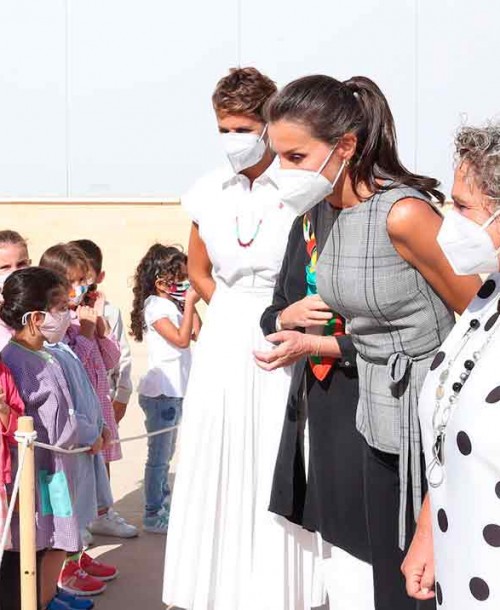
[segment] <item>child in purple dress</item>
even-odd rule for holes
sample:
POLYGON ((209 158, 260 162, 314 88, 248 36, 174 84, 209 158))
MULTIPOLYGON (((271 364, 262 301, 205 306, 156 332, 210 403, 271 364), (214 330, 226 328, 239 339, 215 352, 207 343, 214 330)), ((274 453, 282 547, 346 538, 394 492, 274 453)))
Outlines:
MULTIPOLYGON (((17 271, 8 278, 3 289, 3 302, 0 312, 1 319, 15 331, 13 339, 3 350, 2 359, 11 371, 25 406, 26 414, 32 416, 39 441, 64 448, 74 448, 78 443, 78 427, 74 407, 63 371, 57 360, 44 347, 44 342, 58 343, 65 334, 70 322, 68 306, 68 290, 64 280, 49 270, 34 267, 17 271)), ((57 578, 67 553, 81 550, 78 518, 73 507, 73 500, 77 483, 75 479, 75 461, 72 457, 37 448, 35 452, 36 494, 36 540, 37 550, 46 550, 41 565, 41 607, 58 607, 52 601, 56 594, 57 578)), ((15 519, 12 525, 12 543, 15 550, 19 550, 19 521, 15 519)))

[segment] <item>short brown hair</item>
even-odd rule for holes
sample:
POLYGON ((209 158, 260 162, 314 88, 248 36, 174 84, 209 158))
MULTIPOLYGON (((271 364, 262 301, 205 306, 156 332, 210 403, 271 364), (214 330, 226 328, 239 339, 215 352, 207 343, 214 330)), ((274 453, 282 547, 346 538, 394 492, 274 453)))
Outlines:
POLYGON ((0 246, 10 244, 24 246, 27 250, 27 243, 26 239, 21 236, 17 231, 11 230, 0 230, 0 246))
POLYGON ((70 271, 75 268, 81 269, 83 273, 89 273, 89 263, 85 254, 82 249, 72 242, 67 244, 58 244, 51 247, 45 251, 40 260, 40 267, 46 268, 51 270, 63 277, 67 278, 70 271))
POLYGON ((247 67, 245 68, 232 68, 227 76, 223 77, 218 83, 212 97, 213 108, 217 113, 255 116, 263 119, 263 108, 266 102, 277 90, 276 84, 269 78, 259 72, 256 68, 247 67))

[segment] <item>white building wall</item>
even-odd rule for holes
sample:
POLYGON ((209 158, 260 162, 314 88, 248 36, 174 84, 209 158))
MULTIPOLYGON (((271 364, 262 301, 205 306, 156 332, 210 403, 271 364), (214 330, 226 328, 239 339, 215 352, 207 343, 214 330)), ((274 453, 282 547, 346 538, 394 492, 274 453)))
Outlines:
POLYGON ((403 161, 411 168, 440 178, 448 191, 452 172, 451 145, 453 133, 465 113, 471 121, 481 122, 499 112, 500 82, 495 76, 500 54, 494 28, 500 21, 500 3, 489 0, 356 0, 210 0, 1 0, 0 11, 0 197, 178 197, 198 175, 218 164, 222 159, 210 103, 211 92, 218 78, 234 65, 254 65, 282 84, 301 75, 322 72, 342 79, 361 74, 373 78, 387 94, 395 116, 403 161))

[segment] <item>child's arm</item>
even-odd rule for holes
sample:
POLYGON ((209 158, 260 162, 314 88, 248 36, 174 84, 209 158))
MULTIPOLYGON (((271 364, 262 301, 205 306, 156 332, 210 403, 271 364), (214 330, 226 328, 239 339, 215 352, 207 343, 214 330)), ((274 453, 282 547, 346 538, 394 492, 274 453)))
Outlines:
POLYGON ((98 345, 105 367, 108 372, 114 369, 118 365, 120 358, 120 348, 117 340, 112 334, 107 336, 101 337, 97 336, 96 338, 98 345))
POLYGON ((5 401, 6 398, 6 394, 4 390, 0 388, 0 422, 1 426, 2 434, 7 434, 7 431, 10 426, 9 425, 11 418, 11 409, 5 401))
POLYGON ((86 362, 90 355, 94 340, 97 341, 98 346, 106 368, 108 371, 113 369, 119 361, 120 355, 120 349, 117 341, 112 335, 100 337, 96 330, 99 317, 96 310, 87 306, 82 306, 77 309, 80 325, 80 333, 73 344, 69 344, 87 368, 86 362))
POLYGON ((189 347, 193 330, 193 323, 195 312, 195 305, 200 297, 193 289, 189 289, 186 296, 185 306, 182 321, 179 328, 174 325, 168 318, 162 318, 153 323, 154 329, 167 341, 179 348, 185 348, 189 347))
POLYGON ((76 326, 71 326, 67 334, 69 346, 82 362, 90 377, 91 363, 91 359, 94 346, 96 317, 90 307, 79 307, 77 311, 80 325, 78 330, 76 326))
POLYGON ((131 378, 131 372, 132 360, 129 345, 124 327, 120 309, 111 306, 106 317, 112 329, 112 333, 119 342, 120 348, 120 358, 118 363, 111 372, 111 383, 113 395, 113 407, 115 415, 115 419, 117 423, 124 417, 129 400, 133 390, 133 386, 131 378))
POLYGON ((2 434, 9 437, 12 443, 14 434, 17 429, 17 423, 18 417, 23 415, 25 410, 24 404, 20 396, 11 373, 6 367, 0 375, 1 386, 0 391, 0 429, 2 434))

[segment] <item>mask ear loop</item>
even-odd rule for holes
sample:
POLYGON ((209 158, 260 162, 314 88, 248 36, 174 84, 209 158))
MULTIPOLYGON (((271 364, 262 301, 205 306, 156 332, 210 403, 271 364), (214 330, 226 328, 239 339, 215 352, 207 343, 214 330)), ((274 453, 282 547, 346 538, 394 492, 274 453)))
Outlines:
MULTIPOLYGON (((486 222, 481 225, 481 229, 484 230, 492 224, 500 214, 500 209, 499 207, 493 214, 486 222)), ((495 254, 498 256, 500 253, 500 248, 496 249, 495 250, 495 254)))
MULTIPOLYGON (((330 160, 336 149, 338 145, 338 141, 330 152, 318 171, 316 175, 320 175, 330 160)), ((332 190, 334 189, 348 162, 344 159, 342 162, 338 172, 332 183, 332 190)))
POLYGON ((258 142, 261 142, 265 136, 268 130, 268 123, 266 123, 266 124, 263 131, 260 136, 258 142))
POLYGON ((328 163, 333 155, 337 147, 338 143, 339 142, 337 142, 334 147, 333 147, 324 161, 320 167, 317 172, 317 175, 320 175, 325 168, 328 163))
MULTIPOLYGON (((34 329, 34 325, 31 317, 28 320, 28 316, 31 316, 36 312, 31 311, 24 313, 21 319, 21 324, 24 326, 28 325, 29 327, 30 332, 31 336, 35 336, 36 334, 35 330, 34 329)), ((45 314, 46 312, 41 311, 40 313, 41 313, 45 314)))

